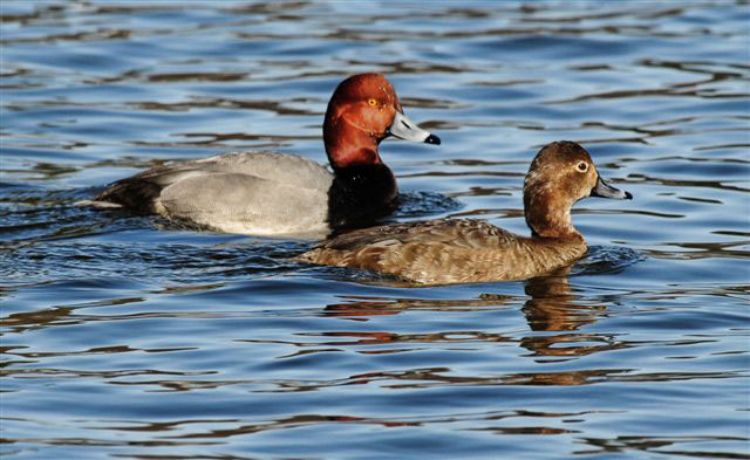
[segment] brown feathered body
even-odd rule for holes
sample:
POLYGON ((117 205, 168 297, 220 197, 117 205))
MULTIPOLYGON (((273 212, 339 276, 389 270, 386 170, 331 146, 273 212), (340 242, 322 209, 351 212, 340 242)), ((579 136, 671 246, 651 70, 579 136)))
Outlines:
POLYGON ((559 141, 544 146, 532 162, 524 183, 524 209, 526 221, 531 230, 531 237, 516 235, 479 220, 437 220, 382 226, 358 230, 335 237, 299 257, 303 261, 318 264, 365 269, 398 276, 408 281, 425 284, 440 284, 516 280, 525 279, 549 273, 570 264, 584 255, 587 249, 583 236, 572 226, 571 207, 579 200, 593 195, 617 199, 632 199, 632 195, 607 185, 600 177, 588 153, 578 144, 568 141, 559 141))
POLYGON ((299 260, 316 264, 358 268, 394 275, 413 282, 425 284, 441 284, 516 280, 528 278, 546 273, 567 265, 581 257, 588 249, 581 235, 572 235, 568 238, 532 238, 516 235, 480 220, 433 220, 356 230, 339 236, 325 242, 320 246, 300 256, 299 260))

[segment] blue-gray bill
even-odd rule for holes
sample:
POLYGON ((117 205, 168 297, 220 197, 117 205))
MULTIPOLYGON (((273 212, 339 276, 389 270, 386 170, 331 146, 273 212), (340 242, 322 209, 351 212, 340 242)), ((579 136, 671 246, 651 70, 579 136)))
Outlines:
POLYGON ((403 112, 396 112, 391 126, 388 131, 388 135, 401 139, 418 142, 422 142, 435 145, 440 145, 441 141, 439 137, 421 128, 407 117, 403 112))
POLYGON ((591 196, 613 199, 626 199, 633 200, 633 195, 629 192, 618 189, 608 184, 600 177, 598 177, 596 186, 591 190, 591 196))

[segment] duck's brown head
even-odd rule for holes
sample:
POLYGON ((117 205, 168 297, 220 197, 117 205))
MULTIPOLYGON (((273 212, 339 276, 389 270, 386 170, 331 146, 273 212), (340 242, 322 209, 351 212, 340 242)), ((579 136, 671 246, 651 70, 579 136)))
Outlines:
POLYGON ((391 136, 402 139, 433 144, 440 144, 440 139, 436 136, 418 126, 406 117, 393 86, 383 75, 375 73, 366 73, 349 77, 338 85, 328 105, 323 130, 325 146, 330 162, 334 169, 361 164, 376 164, 381 163, 377 145, 387 137, 391 136))
POLYGON ((555 238, 580 236, 572 225, 570 211, 573 204, 579 200, 591 196, 618 199, 632 199, 632 194, 612 187, 602 180, 588 152, 576 142, 560 141, 548 144, 541 149, 533 161, 524 182, 524 202, 526 222, 535 236, 555 238))

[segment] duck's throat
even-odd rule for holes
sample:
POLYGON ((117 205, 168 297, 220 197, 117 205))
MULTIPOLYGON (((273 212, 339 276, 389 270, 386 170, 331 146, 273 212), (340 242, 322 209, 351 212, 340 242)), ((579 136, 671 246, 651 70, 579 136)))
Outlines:
POLYGON ((341 169, 358 165, 373 165, 382 163, 378 150, 378 139, 374 134, 366 131, 360 127, 349 122, 343 118, 339 118, 334 121, 327 123, 324 129, 324 139, 326 152, 333 169, 341 169))
POLYGON ((571 217, 571 208, 572 204, 555 196, 548 196, 548 194, 539 194, 524 197, 525 216, 527 224, 530 228, 534 236, 546 238, 581 238, 580 233, 573 227, 571 217))

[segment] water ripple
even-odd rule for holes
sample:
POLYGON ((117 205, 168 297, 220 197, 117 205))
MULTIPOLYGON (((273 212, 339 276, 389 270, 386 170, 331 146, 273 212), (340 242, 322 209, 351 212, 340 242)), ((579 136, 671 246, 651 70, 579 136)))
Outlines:
POLYGON ((0 115, 0 277, 3 458, 442 458, 556 458, 580 455, 747 458, 748 321, 750 236, 748 229, 748 19, 745 2, 438 2, 434 4, 300 1, 254 2, 34 2, 3 0, 0 13, 2 57, 0 115), (423 288, 366 272, 303 266, 290 260, 314 242, 266 239, 214 233, 112 209, 100 212, 77 204, 96 195, 108 183, 164 161, 194 159, 229 151, 283 151, 325 162, 320 128, 330 92, 345 75, 370 71, 388 73, 407 113, 443 138, 438 150, 389 140, 381 143, 382 156, 398 177, 402 206, 391 220, 471 216, 528 235, 522 208, 523 179, 534 152, 551 140, 570 139, 586 144, 602 176, 635 194, 631 203, 588 200, 575 206, 572 219, 590 243, 586 257, 560 272, 526 281, 423 288))

